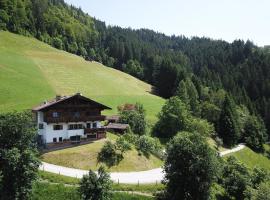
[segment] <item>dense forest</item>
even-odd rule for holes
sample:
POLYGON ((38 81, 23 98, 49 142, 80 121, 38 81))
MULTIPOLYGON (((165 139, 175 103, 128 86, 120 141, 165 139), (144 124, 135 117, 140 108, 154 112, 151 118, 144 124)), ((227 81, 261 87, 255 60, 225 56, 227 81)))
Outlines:
POLYGON ((130 74, 155 86, 154 92, 165 98, 176 95, 182 97, 182 101, 188 96, 190 108, 195 116, 202 117, 213 123, 217 127, 226 93, 232 98, 239 115, 247 113, 263 118, 269 133, 270 127, 270 59, 269 48, 261 48, 248 41, 237 40, 231 43, 220 40, 214 40, 207 38, 176 36, 169 36, 146 29, 135 30, 108 26, 103 22, 93 18, 78 8, 68 5, 62 0, 0 0, 0 29, 28 36, 34 37, 55 47, 81 56, 88 60, 94 60, 130 74))

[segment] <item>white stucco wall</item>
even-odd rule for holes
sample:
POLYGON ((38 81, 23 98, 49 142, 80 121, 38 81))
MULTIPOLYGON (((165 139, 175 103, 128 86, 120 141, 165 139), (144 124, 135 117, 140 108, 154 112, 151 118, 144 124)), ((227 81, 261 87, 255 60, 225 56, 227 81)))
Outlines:
POLYGON ((83 123, 85 122, 76 122, 62 123, 58 123, 58 125, 63 125, 63 130, 53 130, 54 125, 57 125, 55 124, 48 124, 44 122, 44 117, 43 112, 38 112, 37 115, 37 125, 39 128, 39 124, 43 123, 43 129, 39 129, 38 132, 39 135, 41 135, 44 143, 53 143, 53 139, 56 138, 58 143, 61 136, 63 141, 65 139, 70 139, 71 136, 74 136, 79 135, 83 137, 85 137, 84 133, 84 129, 72 130, 68 130, 68 125, 71 124, 83 124, 84 127, 86 127, 87 123, 91 123, 91 128, 93 128, 93 123, 95 123, 97 124, 97 128, 101 128, 101 122, 99 121, 83 123))
POLYGON ((44 135, 45 143, 51 143, 53 142, 53 138, 57 138, 57 142, 59 142, 59 137, 62 137, 62 139, 68 139, 67 133, 67 129, 68 127, 66 123, 58 123, 58 125, 63 125, 63 130, 53 130, 53 126, 56 124, 50 124, 46 125, 45 133, 44 135))

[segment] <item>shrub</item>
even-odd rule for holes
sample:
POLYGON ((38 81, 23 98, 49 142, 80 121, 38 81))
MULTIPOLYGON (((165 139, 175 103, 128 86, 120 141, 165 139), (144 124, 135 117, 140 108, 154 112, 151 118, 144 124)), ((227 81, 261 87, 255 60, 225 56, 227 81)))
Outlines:
POLYGON ((124 123, 129 124, 130 127, 133 133, 140 135, 141 135, 145 134, 146 130, 145 109, 144 111, 143 105, 136 103, 135 105, 131 104, 127 104, 122 107, 119 107, 120 117, 120 123, 124 123))
POLYGON ((63 43, 61 39, 57 37, 55 37, 54 39, 53 37, 52 44, 54 47, 59 49, 63 49, 63 43))
POLYGON ((110 179, 110 175, 105 171, 104 167, 100 167, 98 170, 98 176, 94 171, 90 170, 88 175, 84 175, 80 183, 79 192, 83 200, 111 200, 112 196, 111 190, 112 186, 112 182, 110 179))
POLYGON ((217 148, 221 147, 222 145, 223 147, 223 141, 220 137, 216 136, 218 137, 215 137, 215 141, 217 145, 217 148))
POLYGON ((162 149, 162 146, 157 138, 153 138, 149 136, 140 136, 135 145, 136 145, 137 150, 138 150, 144 154, 144 155, 149 156, 150 154, 151 153, 155 155, 160 158, 162 158, 164 157, 162 149))
POLYGON ((98 161, 101 162, 105 163, 108 166, 112 166, 120 162, 120 156, 117 154, 115 146, 112 142, 108 141, 104 144, 104 145, 101 150, 98 154, 98 161))
POLYGON ((131 144, 134 144, 134 146, 137 142, 139 138, 139 136, 132 133, 133 132, 129 132, 127 133, 122 136, 125 140, 131 144))
POLYGON ((125 139, 122 135, 121 137, 117 138, 115 145, 116 149, 120 151, 121 153, 122 154, 127 151, 131 149, 131 144, 127 141, 125 139))

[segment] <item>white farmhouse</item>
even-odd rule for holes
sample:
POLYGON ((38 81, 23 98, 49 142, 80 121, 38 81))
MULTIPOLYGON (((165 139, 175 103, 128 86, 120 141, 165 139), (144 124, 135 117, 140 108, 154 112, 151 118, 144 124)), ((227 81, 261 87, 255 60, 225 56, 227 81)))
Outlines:
POLYGON ((79 93, 71 96, 58 96, 54 99, 36 107, 32 110, 34 113, 38 128, 39 141, 47 145, 54 144, 58 144, 70 142, 76 142, 84 140, 88 140, 99 139, 106 137, 106 132, 101 122, 105 120, 105 115, 101 115, 101 111, 108 109, 112 109, 108 107, 83 96, 79 93))

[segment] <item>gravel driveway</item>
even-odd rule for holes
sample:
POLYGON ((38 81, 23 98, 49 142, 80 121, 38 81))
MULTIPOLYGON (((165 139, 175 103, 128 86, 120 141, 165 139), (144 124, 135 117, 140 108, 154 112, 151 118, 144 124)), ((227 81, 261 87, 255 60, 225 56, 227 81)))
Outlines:
MULTIPOLYGON (((114 172, 110 173, 111 177, 111 179, 115 182, 131 184, 146 183, 160 183, 163 178, 164 174, 161 167, 156 169, 148 170, 149 171, 131 172, 114 172)), ((54 165, 48 163, 42 162, 42 165, 40 166, 40 170, 43 170, 49 172, 63 175, 76 178, 82 178, 83 175, 88 173, 88 171, 87 170, 83 170, 54 165)), ((219 155, 222 156, 242 150, 246 146, 243 144, 239 144, 238 146, 232 149, 221 152, 220 153, 219 155)))

